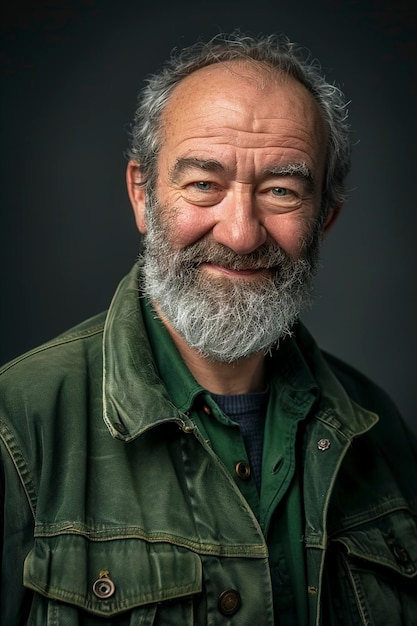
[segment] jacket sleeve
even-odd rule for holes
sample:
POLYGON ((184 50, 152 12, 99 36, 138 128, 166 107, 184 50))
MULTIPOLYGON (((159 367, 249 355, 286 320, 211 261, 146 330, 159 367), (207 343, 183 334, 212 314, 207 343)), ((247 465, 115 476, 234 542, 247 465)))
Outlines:
POLYGON ((26 622, 30 608, 32 592, 23 587, 23 571, 25 559, 33 544, 33 536, 34 518, 28 499, 8 448, 0 437, 0 497, 1 563, 0 598, 0 624, 15 626, 26 622))
MULTIPOLYGON (((0 565, 3 561, 2 555, 3 553, 3 548, 4 528, 5 506, 5 480, 3 464, 2 459, 0 459, 0 565)), ((1 605, 1 596, 0 598, 0 607, 1 605)))

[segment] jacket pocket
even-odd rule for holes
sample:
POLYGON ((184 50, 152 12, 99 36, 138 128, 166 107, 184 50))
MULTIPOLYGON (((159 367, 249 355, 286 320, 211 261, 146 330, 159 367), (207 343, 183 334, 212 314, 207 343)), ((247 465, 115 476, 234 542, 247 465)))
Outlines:
POLYGON ((416 625, 417 607, 417 528, 416 521, 407 510, 393 512, 335 535, 330 539, 327 565, 328 607, 339 625, 353 625, 379 626, 384 623, 393 626, 412 626, 416 625))
POLYGON ((192 607, 194 595, 201 592, 202 582, 201 558, 193 552, 166 542, 150 542, 129 538, 92 541, 81 535, 64 534, 53 537, 37 538, 32 550, 26 558, 24 572, 24 585, 35 592, 31 614, 28 624, 32 626, 89 626, 110 624, 114 626, 147 626, 165 623, 156 618, 158 607, 170 603, 184 626, 193 623, 192 607))

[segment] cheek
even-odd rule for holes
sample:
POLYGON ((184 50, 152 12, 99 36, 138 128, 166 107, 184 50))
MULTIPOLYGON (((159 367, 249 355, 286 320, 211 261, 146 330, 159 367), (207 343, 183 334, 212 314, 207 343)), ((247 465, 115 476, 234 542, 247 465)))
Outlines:
POLYGON ((181 247, 184 247, 194 243, 209 234, 214 225, 211 209, 207 208, 201 209, 194 208, 186 211, 178 210, 176 217, 176 228, 178 243, 181 247))
POLYGON ((161 221, 168 227, 170 239, 173 246, 178 249, 183 248, 195 242, 206 235, 213 228, 212 211, 210 208, 191 206, 185 203, 180 191, 169 186, 166 181, 162 183, 160 179, 157 188, 157 195, 161 208, 161 221))
POLYGON ((179 194, 172 193, 163 204, 161 219, 167 228, 169 233, 169 237, 173 246, 178 249, 184 248, 194 243, 208 234, 214 225, 212 208, 208 207, 184 206, 184 202, 179 194))
POLYGON ((164 221, 169 227, 171 241, 176 248, 181 249, 186 247, 194 243, 208 234, 211 230, 213 226, 212 211, 208 208, 203 209, 199 208, 186 208, 175 207, 164 211, 164 221))
POLYGON ((312 221, 300 216, 293 214, 275 216, 265 220, 264 225, 270 238, 274 240, 286 253, 293 257, 298 257, 303 249, 303 240, 311 231, 313 227, 312 221))

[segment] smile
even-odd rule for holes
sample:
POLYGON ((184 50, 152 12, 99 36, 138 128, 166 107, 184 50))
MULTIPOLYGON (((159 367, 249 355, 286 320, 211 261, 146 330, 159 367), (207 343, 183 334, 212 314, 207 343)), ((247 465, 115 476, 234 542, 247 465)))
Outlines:
POLYGON ((230 268, 223 266, 210 263, 204 263, 199 266, 204 268, 211 273, 227 275, 232 277, 243 278, 249 278, 258 276, 266 273, 270 273, 271 269, 265 268, 259 268, 237 269, 230 268))

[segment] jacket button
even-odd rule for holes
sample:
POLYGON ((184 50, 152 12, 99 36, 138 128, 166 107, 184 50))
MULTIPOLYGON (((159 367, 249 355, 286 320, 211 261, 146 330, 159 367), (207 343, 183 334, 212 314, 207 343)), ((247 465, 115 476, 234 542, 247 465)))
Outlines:
POLYGON ((249 464, 245 461, 239 461, 235 466, 235 470, 237 475, 240 479, 245 481, 249 479, 251 474, 251 469, 249 464))
POLYGON ((116 423, 118 422, 114 423, 114 428, 121 434, 127 434, 127 428, 121 423, 116 423))
POLYGON ((108 576, 108 572, 100 572, 99 577, 93 584, 93 591, 94 595, 100 599, 106 599, 110 597, 114 594, 115 590, 115 585, 112 580, 108 576))
POLYGON ((325 451, 325 450, 329 449, 330 445, 330 440, 326 438, 322 438, 317 442, 317 446, 319 450, 325 451))
POLYGON ((235 614, 239 610, 241 606, 241 598, 239 592, 230 588, 229 590, 226 590, 219 595, 218 602, 218 609, 223 615, 228 616, 235 614))
POLYGON ((408 564, 410 560, 409 554, 408 553, 405 548, 399 545, 395 544, 390 546, 394 556, 397 561, 398 562, 402 564, 408 564))

